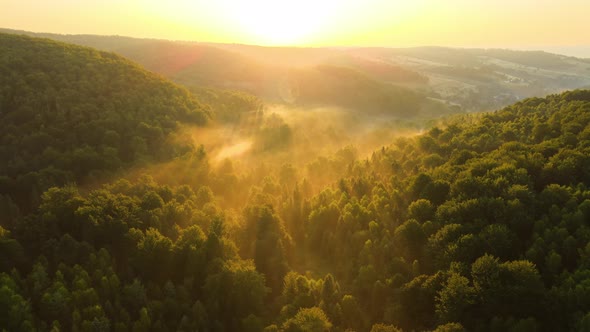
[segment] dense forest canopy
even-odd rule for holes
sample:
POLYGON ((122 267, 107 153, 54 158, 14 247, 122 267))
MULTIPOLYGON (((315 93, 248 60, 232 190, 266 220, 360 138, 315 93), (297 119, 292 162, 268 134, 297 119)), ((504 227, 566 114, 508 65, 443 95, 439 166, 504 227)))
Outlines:
POLYGON ((253 129, 257 155, 291 155, 296 134, 278 115, 263 116, 261 100, 242 93, 192 87, 190 92, 142 69, 117 55, 46 40, 0 34, 0 151, 4 161, 0 167, 0 328, 12 331, 587 331, 590 323, 590 91, 580 90, 525 100, 491 113, 458 116, 417 135, 403 136, 365 156, 349 145, 305 163, 255 162, 237 167, 240 157, 215 159, 192 140, 179 139, 188 126, 196 138, 208 121, 232 125, 246 120, 253 129))
POLYGON ((53 186, 76 182, 85 182, 140 163, 166 160, 188 152, 195 147, 176 144, 167 139, 181 123, 204 125, 210 116, 207 106, 202 104, 185 89, 142 69, 135 64, 115 54, 52 41, 0 33, 0 153, 4 162, 0 163, 0 195, 5 195, 22 207, 28 208, 40 193, 53 186))

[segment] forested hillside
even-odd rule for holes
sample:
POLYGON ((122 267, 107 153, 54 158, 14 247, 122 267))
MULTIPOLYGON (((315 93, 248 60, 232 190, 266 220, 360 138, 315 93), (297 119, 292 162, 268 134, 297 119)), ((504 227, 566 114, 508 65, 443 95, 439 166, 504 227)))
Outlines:
POLYGON ((31 34, 114 52, 120 54, 140 64, 149 70, 160 74, 176 82, 191 88, 235 89, 252 93, 264 99, 302 106, 342 106, 360 113, 378 113, 401 118, 410 118, 417 115, 440 116, 458 111, 436 101, 429 100, 424 93, 391 85, 390 82, 426 84, 427 79, 415 72, 393 65, 349 56, 340 52, 318 49, 306 49, 278 48, 274 49, 258 48, 260 53, 242 53, 226 49, 219 45, 144 39, 114 36, 37 34, 31 34))
POLYGON ((580 90, 523 101, 492 113, 460 116, 420 134, 400 138, 366 156, 349 146, 304 164, 286 162, 280 156, 294 154, 289 140, 292 130, 277 117, 265 117, 257 130, 265 136, 268 150, 279 156, 275 159, 253 159, 249 165, 232 155, 216 160, 203 149, 176 138, 182 123, 200 126, 209 119, 230 124, 244 120, 234 113, 260 112, 260 100, 250 96, 195 87, 191 93, 110 53, 27 37, 0 35, 0 152, 5 162, 0 164, 0 330, 15 331, 573 331, 590 328, 590 91, 580 90))
POLYGON ((39 194, 53 186, 76 182, 83 183, 112 174, 116 171, 140 164, 167 160, 190 151, 194 147, 173 143, 168 136, 180 123, 204 125, 209 117, 209 110, 185 89, 143 69, 118 55, 63 43, 14 35, 0 34, 0 153, 3 161, 0 165, 0 193, 3 204, 15 203, 26 210, 37 202, 39 194))
POLYGON ((376 80, 356 69, 338 66, 323 65, 311 68, 297 69, 290 70, 286 84, 293 102, 302 105, 334 105, 361 113, 410 119, 418 117, 425 117, 431 119, 458 112, 458 108, 453 108, 431 99, 427 98, 425 94, 376 80))
MULTIPOLYGON (((316 94, 359 85, 352 74, 333 81, 333 75, 321 68, 332 67, 341 71, 352 70, 373 81, 371 85, 379 85, 379 92, 360 90, 353 94, 383 95, 382 99, 397 101, 399 96, 401 105, 414 97, 425 95, 456 108, 464 111, 489 111, 506 106, 524 98, 586 87, 590 84, 590 64, 589 60, 538 51, 521 51, 501 49, 456 48, 440 47, 382 48, 351 47, 347 48, 299 47, 267 47, 251 45, 187 42, 136 38, 117 36, 79 35, 65 35, 14 30, 0 28, 0 32, 15 33, 52 39, 118 53, 142 65, 147 69, 161 74, 178 83, 190 86, 239 89, 269 100, 308 105, 311 101, 303 95, 300 99, 284 96, 284 82, 297 83, 297 77, 312 77, 319 80, 321 85, 316 94)), ((448 109, 427 99, 429 113, 448 113, 448 109)), ((386 102, 371 104, 364 100, 373 109, 378 108, 386 102)), ((329 94, 322 96, 323 102, 332 101, 329 94)), ((305 81, 305 89, 318 83, 305 81)), ((290 88, 297 89, 299 85, 293 84, 290 88)), ((338 97, 350 98, 345 93, 338 97)), ((364 109, 354 109, 360 113, 364 109)), ((396 114, 390 110, 387 114, 396 114)), ((405 117, 409 114, 398 114, 405 117)))

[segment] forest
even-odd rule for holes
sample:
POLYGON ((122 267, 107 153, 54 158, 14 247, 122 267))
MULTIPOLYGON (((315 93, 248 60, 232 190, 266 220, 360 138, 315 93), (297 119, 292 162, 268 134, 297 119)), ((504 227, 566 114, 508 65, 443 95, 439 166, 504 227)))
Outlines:
MULTIPOLYGON (((460 113, 401 131, 400 123, 415 115, 396 112, 398 136, 384 136, 388 141, 361 147, 349 139, 357 115, 345 114, 342 123, 316 124, 311 112, 299 111, 312 120, 292 120, 292 113, 273 112, 268 103, 246 92, 191 85, 182 86, 117 54, 45 39, 0 33, 0 324, 2 331, 344 331, 394 332, 407 331, 590 331, 590 90, 577 90, 526 99, 489 113, 460 113), (228 147, 213 136, 228 131, 235 144, 228 147), (314 146, 329 142, 330 150, 314 146)), ((377 113, 398 105, 410 114, 423 99, 420 94, 386 86, 356 72, 330 67, 300 70, 293 78, 318 83, 318 87, 303 91, 312 104, 325 104, 337 88, 350 90, 349 99, 337 99, 363 109, 374 102, 351 94, 360 87, 375 90, 375 99, 383 101, 377 113), (352 76, 357 85, 336 86, 325 83, 322 73, 352 76)))
POLYGON ((431 117, 438 113, 457 113, 456 107, 475 112, 497 110, 524 98, 542 96, 574 89, 590 87, 590 60, 539 51, 510 50, 506 49, 458 48, 429 46, 400 48, 382 47, 268 47, 235 43, 206 43, 112 36, 40 33, 0 28, 0 32, 41 37, 117 53, 126 57, 150 70, 186 86, 193 86, 240 90, 271 100, 278 100, 307 106, 319 102, 331 102, 341 106, 364 106, 369 111, 391 114, 399 113, 412 114, 409 109, 424 109, 425 101, 428 106, 425 113, 431 117), (399 97, 406 98, 403 108, 391 101, 399 97), (285 94, 284 90, 296 92, 285 94))

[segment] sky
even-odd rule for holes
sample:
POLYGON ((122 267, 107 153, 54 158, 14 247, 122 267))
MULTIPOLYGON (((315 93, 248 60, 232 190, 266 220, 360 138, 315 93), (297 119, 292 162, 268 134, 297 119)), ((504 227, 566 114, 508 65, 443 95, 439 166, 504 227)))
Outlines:
POLYGON ((586 53, 590 58, 590 0, 314 0, 93 0, 0 0, 0 27, 38 32, 113 35, 207 42, 235 43, 282 46, 286 45, 307 46, 373 46, 402 47, 430 45, 456 47, 499 47, 506 48, 560 50, 564 53, 571 52, 586 53))

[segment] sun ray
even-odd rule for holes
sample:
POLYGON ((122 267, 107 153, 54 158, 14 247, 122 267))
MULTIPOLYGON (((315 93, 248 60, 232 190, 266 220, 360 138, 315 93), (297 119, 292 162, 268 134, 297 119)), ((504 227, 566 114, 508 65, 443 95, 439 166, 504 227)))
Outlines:
POLYGON ((338 2, 333 0, 317 1, 305 0, 293 1, 253 0, 255 1, 247 1, 233 2, 231 8, 231 17, 235 23, 247 37, 260 43, 274 45, 297 44, 304 44, 312 42, 316 35, 321 33, 322 28, 329 23, 331 18, 338 11, 338 2))

